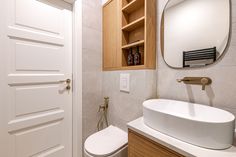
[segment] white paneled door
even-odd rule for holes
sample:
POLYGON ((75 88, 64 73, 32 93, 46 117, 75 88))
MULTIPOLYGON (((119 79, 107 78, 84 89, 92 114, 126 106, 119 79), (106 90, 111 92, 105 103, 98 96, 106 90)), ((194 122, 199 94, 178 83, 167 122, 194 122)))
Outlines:
POLYGON ((72 92, 70 79, 72 79, 72 15, 71 6, 62 0, 1 0, 0 3, 0 95, 0 157, 72 157, 72 92))

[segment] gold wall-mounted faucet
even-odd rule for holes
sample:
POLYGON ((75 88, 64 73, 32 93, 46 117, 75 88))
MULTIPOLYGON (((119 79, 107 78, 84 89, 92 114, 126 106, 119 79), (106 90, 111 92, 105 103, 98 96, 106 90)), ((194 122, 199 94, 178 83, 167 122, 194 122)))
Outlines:
POLYGON ((186 84, 200 85, 202 86, 202 90, 205 90, 206 85, 210 85, 212 82, 212 80, 208 77, 185 77, 182 79, 177 79, 177 82, 181 83, 182 82, 186 84))

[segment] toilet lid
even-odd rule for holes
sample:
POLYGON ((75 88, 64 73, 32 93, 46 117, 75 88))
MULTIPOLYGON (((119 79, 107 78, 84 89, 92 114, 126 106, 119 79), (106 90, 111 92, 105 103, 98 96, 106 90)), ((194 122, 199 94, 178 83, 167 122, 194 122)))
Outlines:
POLYGON ((94 134, 88 137, 85 142, 84 147, 86 151, 87 152, 93 156, 108 156, 112 154, 126 145, 127 145, 128 140, 128 136, 127 133, 122 130, 118 128, 113 126, 109 126, 109 127, 94 134))

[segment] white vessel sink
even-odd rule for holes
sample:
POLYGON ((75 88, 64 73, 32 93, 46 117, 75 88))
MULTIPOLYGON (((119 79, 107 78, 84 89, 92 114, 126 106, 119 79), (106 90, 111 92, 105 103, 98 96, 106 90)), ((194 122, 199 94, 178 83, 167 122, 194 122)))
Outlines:
POLYGON ((233 142, 235 125, 235 119, 234 115, 226 111, 219 109, 207 106, 185 102, 179 101, 160 99, 154 99, 143 102, 143 111, 144 123, 148 126, 158 131, 178 139, 191 144, 206 148, 213 149, 225 149, 231 147, 233 142))

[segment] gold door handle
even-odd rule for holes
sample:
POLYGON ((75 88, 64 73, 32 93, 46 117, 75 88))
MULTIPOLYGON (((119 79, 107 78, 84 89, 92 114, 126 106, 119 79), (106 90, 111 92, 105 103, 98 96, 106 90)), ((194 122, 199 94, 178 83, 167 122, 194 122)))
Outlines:
POLYGON ((71 89, 70 82, 71 84, 71 79, 67 79, 65 80, 61 80, 58 82, 65 83, 67 84, 66 89, 66 90, 70 90, 71 89))
POLYGON ((63 83, 64 82, 68 84, 72 83, 71 82, 71 79, 67 79, 65 80, 60 80, 59 82, 63 83))

